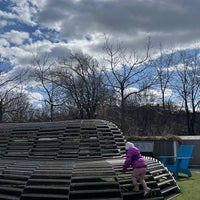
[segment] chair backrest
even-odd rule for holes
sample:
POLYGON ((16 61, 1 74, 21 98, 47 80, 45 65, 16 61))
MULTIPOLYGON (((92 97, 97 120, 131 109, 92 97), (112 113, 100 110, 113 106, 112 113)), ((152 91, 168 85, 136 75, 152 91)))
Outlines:
MULTIPOLYGON (((194 148, 194 145, 180 145, 177 155, 178 158, 182 158, 180 157, 184 158, 180 160, 179 167, 182 168, 187 169, 189 165, 190 159, 191 159, 194 148)), ((177 159, 175 163, 176 165, 177 161, 177 159)))

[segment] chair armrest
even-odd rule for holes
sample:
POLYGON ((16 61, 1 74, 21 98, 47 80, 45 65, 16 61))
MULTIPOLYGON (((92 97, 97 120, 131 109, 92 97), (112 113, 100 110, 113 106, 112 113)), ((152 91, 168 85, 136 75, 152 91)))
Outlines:
POLYGON ((160 156, 161 160, 161 163, 165 165, 167 163, 167 159, 172 158, 177 158, 174 156, 160 156))
POLYGON ((175 156, 158 156, 161 158, 175 158, 175 156))

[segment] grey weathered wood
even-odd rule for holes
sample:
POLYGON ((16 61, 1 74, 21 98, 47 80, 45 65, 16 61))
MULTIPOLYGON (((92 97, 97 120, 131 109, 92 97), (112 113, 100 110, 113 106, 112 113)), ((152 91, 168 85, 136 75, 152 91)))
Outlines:
MULTIPOLYGON (((143 199, 143 191, 136 193, 132 191, 133 188, 131 180, 131 169, 128 170, 126 174, 122 171, 122 167, 125 156, 125 140, 121 131, 113 123, 101 120, 71 120, 60 122, 26 123, 18 123, 0 124, 0 199, 4 200, 53 200, 57 199, 66 200, 88 200, 95 199, 102 200, 143 199)), ((153 194, 145 199, 158 200, 172 198, 180 193, 177 184, 165 167, 155 159, 146 157, 148 168, 145 178, 147 183, 152 189, 153 194)))

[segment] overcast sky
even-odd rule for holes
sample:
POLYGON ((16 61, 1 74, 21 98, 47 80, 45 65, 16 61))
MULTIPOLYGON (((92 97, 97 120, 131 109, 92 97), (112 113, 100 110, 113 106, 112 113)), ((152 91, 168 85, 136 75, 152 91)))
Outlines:
POLYGON ((151 44, 154 49, 158 48, 160 42, 167 48, 191 48, 199 46, 200 32, 200 23, 199 25, 200 14, 199 10, 200 6, 200 0, 0 0, 0 52, 5 60, 4 64, 0 66, 1 71, 8 67, 7 61, 12 63, 16 69, 29 65, 33 55, 37 52, 46 52, 53 53, 54 57, 66 55, 69 50, 82 51, 95 57, 101 56, 103 44, 105 41, 104 35, 108 35, 111 41, 122 41, 126 47, 139 52, 143 49, 148 38, 151 38, 151 44))

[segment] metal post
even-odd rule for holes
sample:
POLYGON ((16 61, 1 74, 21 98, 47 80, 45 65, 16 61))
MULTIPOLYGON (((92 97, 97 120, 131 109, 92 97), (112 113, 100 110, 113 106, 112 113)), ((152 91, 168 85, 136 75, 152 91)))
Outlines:
POLYGON ((177 142, 175 141, 173 141, 173 145, 174 153, 174 163, 176 159, 175 157, 177 156, 177 142))

